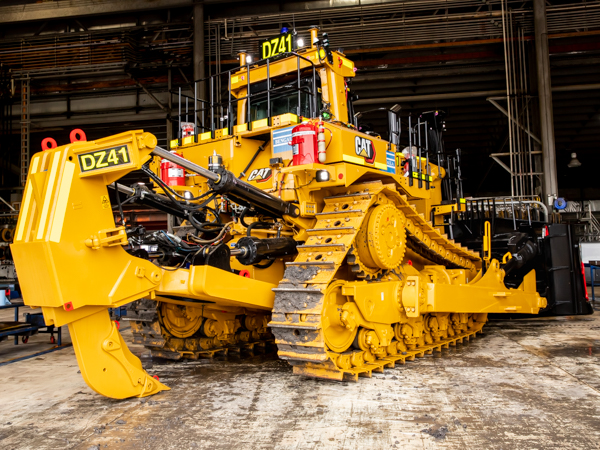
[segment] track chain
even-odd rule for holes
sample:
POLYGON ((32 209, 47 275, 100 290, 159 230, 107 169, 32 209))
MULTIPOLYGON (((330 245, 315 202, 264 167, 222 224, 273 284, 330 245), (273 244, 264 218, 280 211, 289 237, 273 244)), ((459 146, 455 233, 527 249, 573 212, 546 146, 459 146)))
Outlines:
POLYGON ((224 345, 218 340, 199 337, 194 337, 183 339, 171 336, 161 328, 157 310, 158 303, 153 300, 143 299, 132 302, 128 307, 127 315, 122 319, 130 321, 133 338, 133 343, 142 345, 151 351, 152 356, 171 360, 209 358, 219 355, 226 355, 232 353, 249 352, 264 353, 268 346, 275 344, 271 333, 260 334, 260 339, 248 339, 247 334, 237 333, 233 342, 228 342, 224 345))
MULTIPOLYGON (((472 329, 465 328, 428 344, 422 343, 417 347, 398 352, 392 349, 384 356, 375 356, 351 347, 344 353, 329 352, 324 340, 321 321, 327 287, 332 282, 337 271, 346 261, 346 255, 352 257, 352 246, 369 208, 377 201, 384 188, 381 183, 368 183, 364 185, 350 187, 352 192, 325 198, 324 212, 318 214, 315 229, 308 231, 310 238, 293 263, 289 263, 283 278, 275 290, 275 302, 270 326, 276 339, 279 357, 288 361, 294 367, 294 373, 315 377, 339 380, 356 379, 409 360, 467 341, 481 331, 481 324, 475 324, 472 329), (343 216, 343 231, 332 230, 332 225, 337 225, 340 208, 351 208, 352 215, 343 216), (317 257, 325 254, 329 257, 327 262, 317 257), (342 244, 343 248, 334 249, 329 247, 342 244), (328 236, 334 236, 334 240, 324 240, 328 236)), ((407 247, 436 264, 452 268, 472 269, 479 256, 450 240, 438 231, 409 205, 406 197, 388 189, 384 194, 394 199, 397 206, 407 217, 407 247)))

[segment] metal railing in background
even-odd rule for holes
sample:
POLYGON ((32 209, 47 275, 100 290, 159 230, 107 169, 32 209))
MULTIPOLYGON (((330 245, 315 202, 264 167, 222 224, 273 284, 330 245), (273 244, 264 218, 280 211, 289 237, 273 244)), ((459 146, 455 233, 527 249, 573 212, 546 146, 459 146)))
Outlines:
MULTIPOLYGON (((505 233, 511 228, 517 232, 524 223, 530 226, 549 223, 549 214, 547 206, 539 200, 524 200, 513 197, 486 197, 484 198, 470 198, 464 199, 461 209, 457 211, 452 211, 448 219, 448 233, 451 239, 455 239, 455 226, 464 227, 467 233, 473 237, 484 236, 485 222, 490 222, 492 236, 498 232, 505 233)), ((458 238, 462 239, 459 233, 458 238)))
POLYGON ((252 121, 252 102, 258 97, 266 98, 267 106, 266 116, 267 124, 271 125, 272 108, 271 104, 273 97, 290 91, 297 91, 297 104, 296 115, 302 116, 302 93, 310 95, 309 107, 308 111, 311 118, 316 118, 320 112, 318 100, 319 99, 316 78, 317 74, 316 67, 311 60, 295 52, 281 54, 281 59, 295 57, 297 62, 296 79, 276 87, 272 86, 271 68, 273 61, 267 58, 230 69, 194 82, 192 95, 186 95, 180 87, 177 93, 179 106, 177 115, 179 126, 178 134, 179 146, 184 136, 183 127, 185 123, 191 123, 188 116, 193 115, 193 130, 194 142, 198 142, 198 135, 205 132, 210 132, 213 140, 217 130, 227 128, 228 134, 232 136, 236 112, 239 106, 240 102, 244 102, 245 112, 245 118, 249 131, 252 121), (251 70, 262 66, 266 68, 266 82, 266 89, 253 91, 250 75, 251 70), (232 75, 237 75, 246 79, 246 96, 234 97, 232 93, 232 75), (308 67, 312 75, 310 88, 302 86, 303 72, 305 75, 308 67), (198 97, 199 88, 202 83, 208 84, 208 99, 202 99, 198 97), (217 122, 227 122, 227 126, 217 126, 217 122), (301 68, 301 61, 305 61, 310 65, 301 68), (221 87, 227 85, 227 91, 225 95, 221 87), (189 110, 192 103, 193 109, 189 110), (186 121, 181 121, 184 116, 186 121), (226 96, 226 100, 221 99, 226 96))
POLYGON ((475 220, 489 220, 494 230, 494 221, 498 218, 512 220, 514 230, 518 229, 518 223, 525 221, 530 225, 534 222, 539 222, 548 223, 549 217, 548 207, 543 202, 536 200, 524 200, 513 197, 489 197, 485 198, 471 198, 465 199, 464 210, 457 213, 460 219, 471 222, 475 220))
POLYGON ((508 9, 508 0, 502 0, 502 23, 506 85, 506 97, 491 97, 486 99, 508 118, 508 135, 497 152, 491 153, 490 157, 509 173, 511 178, 511 196, 523 199, 531 199, 541 193, 541 181, 540 176, 544 174, 535 168, 541 167, 541 150, 534 150, 536 145, 541 146, 541 141, 532 131, 534 113, 530 94, 530 82, 528 48, 525 44, 525 34, 523 24, 516 20, 513 11, 508 9), (509 165, 502 161, 500 157, 509 157, 509 165), (506 101, 506 108, 496 101, 506 101), (509 152, 503 151, 507 145, 509 152))
POLYGON ((561 221, 567 222, 573 224, 576 230, 576 234, 579 238, 580 242, 600 242, 600 222, 597 218, 595 213, 599 210, 596 205, 599 201, 569 201, 566 208, 560 212, 561 221))

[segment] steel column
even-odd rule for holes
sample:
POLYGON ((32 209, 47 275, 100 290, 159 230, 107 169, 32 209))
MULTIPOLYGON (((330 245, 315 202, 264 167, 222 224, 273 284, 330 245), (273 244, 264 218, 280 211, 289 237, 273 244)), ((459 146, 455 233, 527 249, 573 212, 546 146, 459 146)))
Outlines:
POLYGON ((555 144, 554 136, 552 95, 550 69, 545 0, 534 0, 534 17, 538 91, 539 101, 540 123, 543 158, 543 190, 547 203, 551 204, 558 195, 555 144))
POLYGON ((20 182, 21 186, 25 186, 29 167, 30 143, 30 125, 31 125, 29 108, 30 106, 30 79, 28 75, 22 79, 21 86, 21 102, 20 106, 21 118, 21 156, 20 167, 21 171, 20 182))
MULTIPOLYGON (((194 5, 193 17, 194 21, 193 54, 194 77, 194 81, 206 78, 205 69, 205 52, 204 43, 205 37, 204 14, 204 1, 197 1, 194 5)), ((199 84, 198 97, 203 100, 206 100, 206 83, 204 82, 199 84)))
POLYGON ((172 133, 173 130, 171 117, 172 111, 172 96, 171 92, 172 86, 172 70, 170 67, 168 70, 168 90, 169 94, 168 101, 168 110, 166 122, 166 137, 167 141, 166 145, 167 149, 170 149, 170 143, 173 138, 172 133))

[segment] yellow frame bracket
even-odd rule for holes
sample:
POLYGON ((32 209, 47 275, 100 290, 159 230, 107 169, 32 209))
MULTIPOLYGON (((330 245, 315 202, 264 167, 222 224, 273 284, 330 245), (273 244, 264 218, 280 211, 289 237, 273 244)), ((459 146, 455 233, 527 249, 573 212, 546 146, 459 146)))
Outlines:
POLYGON ((483 260, 487 269, 489 266, 491 259, 491 225, 489 221, 486 221, 484 229, 483 248, 483 260))
POLYGON ((419 317, 420 315, 419 305, 420 301, 419 297, 420 289, 420 276, 408 276, 404 287, 402 293, 402 303, 404 307, 407 317, 419 317))

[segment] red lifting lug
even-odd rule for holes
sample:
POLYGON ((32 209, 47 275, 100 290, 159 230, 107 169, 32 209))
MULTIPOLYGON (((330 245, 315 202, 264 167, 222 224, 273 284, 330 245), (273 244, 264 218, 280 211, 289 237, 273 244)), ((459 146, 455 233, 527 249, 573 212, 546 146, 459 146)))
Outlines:
POLYGON ((241 270, 239 273, 239 275, 247 278, 250 278, 250 272, 247 270, 241 270))
POLYGON ((72 311, 74 308, 72 302, 68 302, 63 305, 65 311, 72 311))
POLYGON ((71 143, 77 142, 80 141, 87 141, 87 138, 83 130, 79 129, 73 129, 70 134, 70 139, 71 143))
POLYGON ((41 145, 42 151, 44 151, 52 149, 57 147, 57 141, 52 138, 48 137, 43 139, 41 145))
POLYGON ((116 326, 117 330, 120 330, 120 322, 117 320, 114 321, 114 322, 116 326))
POLYGON ((152 378, 157 379, 155 380, 160 381, 158 376, 157 375, 153 375, 152 378))

